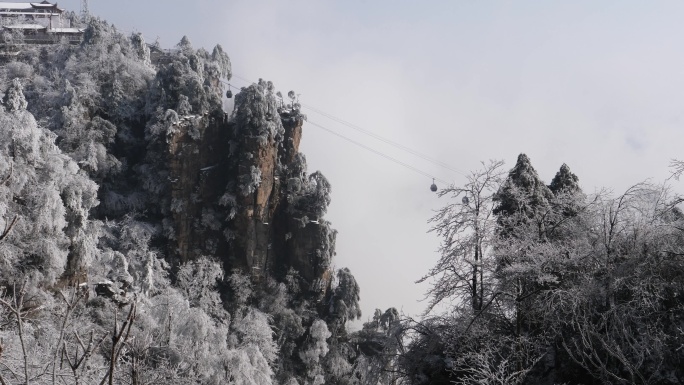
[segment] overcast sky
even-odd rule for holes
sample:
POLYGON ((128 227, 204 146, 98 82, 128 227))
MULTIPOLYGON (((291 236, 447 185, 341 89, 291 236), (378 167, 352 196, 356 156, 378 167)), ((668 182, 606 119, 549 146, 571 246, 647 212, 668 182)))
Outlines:
MULTIPOLYGON (((149 43, 157 39, 163 47, 172 47, 186 34, 196 47, 221 44, 232 59, 235 86, 247 85, 241 78, 272 80, 278 90, 299 92, 301 102, 464 171, 477 168, 481 160, 502 159, 510 170, 520 152, 526 153, 542 178, 549 183, 563 162, 568 164, 587 193, 606 186, 619 193, 632 184, 650 178, 658 183, 668 177, 671 158, 684 158, 684 1, 436 1, 204 0, 187 1, 90 0, 90 12, 111 21, 121 30, 142 32, 149 43)), ((336 267, 349 267, 361 286, 363 321, 372 316, 373 309, 394 306, 413 316, 425 307, 419 301, 427 287, 414 284, 437 259, 438 238, 427 233, 432 212, 445 203, 429 191, 430 179, 307 124, 300 150, 307 156, 310 172, 320 169, 333 185, 333 200, 327 217, 338 231, 336 267)), ((310 120, 436 177, 457 184, 464 182, 462 176, 363 135, 314 112, 305 110, 310 120)), ((59 0, 60 7, 79 11, 80 0, 59 0)), ((684 182, 673 182, 674 190, 683 191, 684 182)))

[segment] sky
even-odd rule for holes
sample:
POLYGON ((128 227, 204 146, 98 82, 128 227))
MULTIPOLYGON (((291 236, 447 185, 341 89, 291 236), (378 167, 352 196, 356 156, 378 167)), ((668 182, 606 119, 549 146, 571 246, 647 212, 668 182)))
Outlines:
MULTIPOLYGON (((438 259, 439 240, 430 230, 429 218, 448 201, 430 192, 431 176, 448 183, 463 184, 464 174, 490 159, 503 159, 510 170, 519 153, 526 153, 542 179, 549 183, 564 162, 578 177, 587 194, 608 187, 617 194, 640 181, 662 182, 670 176, 669 161, 684 158, 684 1, 509 1, 297 0, 287 1, 235 0, 155 1, 145 0, 89 1, 90 12, 129 32, 142 32, 148 42, 158 41, 165 48, 173 47, 186 34, 196 48, 221 45, 231 58, 234 75, 231 83, 240 88, 260 78, 272 81, 284 94, 294 89, 303 105, 357 126, 460 171, 456 173, 363 134, 305 107, 310 122, 314 122, 423 172, 418 173, 306 123, 300 150, 306 155, 310 172, 321 170, 334 187, 327 218, 338 231, 335 267, 349 267, 361 286, 362 321, 371 317, 375 308, 395 307, 411 317, 421 314, 427 302, 420 302, 429 286, 415 283, 438 259)), ((59 0, 61 8, 80 11, 80 0, 59 0)), ((671 181, 673 190, 684 193, 684 181, 671 181)))

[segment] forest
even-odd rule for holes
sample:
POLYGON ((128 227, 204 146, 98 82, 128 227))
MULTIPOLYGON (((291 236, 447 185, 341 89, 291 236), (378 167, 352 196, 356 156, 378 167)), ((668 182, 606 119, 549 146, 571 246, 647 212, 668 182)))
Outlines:
MULTIPOLYGON (((510 170, 499 160, 484 161, 461 185, 453 184, 438 192, 445 205, 428 221, 440 241, 440 259, 419 281, 429 283, 428 308, 421 317, 407 317, 389 304, 373 313, 358 331, 349 326, 360 318, 361 289, 349 268, 334 269, 336 231, 324 217, 331 200, 331 184, 321 172, 310 173, 299 145, 306 120, 294 91, 284 95, 265 79, 236 91, 234 111, 223 111, 225 85, 232 75, 231 60, 220 44, 209 50, 194 47, 186 36, 171 50, 147 43, 141 34, 126 35, 107 22, 94 17, 84 23, 85 33, 81 44, 22 45, 20 36, 13 37, 19 54, 0 56, 0 285, 0 384, 262 384, 680 384, 684 380, 684 214, 679 207, 682 201, 667 185, 684 174, 684 163, 673 159, 671 179, 663 183, 639 182, 623 192, 582 190, 578 177, 564 163, 549 184, 541 180, 525 153, 510 170)), ((72 14, 74 26, 82 22, 72 14)))

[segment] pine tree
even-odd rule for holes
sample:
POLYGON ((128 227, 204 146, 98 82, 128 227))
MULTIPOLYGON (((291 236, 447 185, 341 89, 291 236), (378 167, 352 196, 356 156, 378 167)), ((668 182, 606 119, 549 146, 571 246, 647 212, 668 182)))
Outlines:
POLYGON ((535 212, 547 206, 552 195, 550 190, 540 179, 536 171, 533 167, 528 157, 524 154, 520 154, 514 167, 509 173, 507 178, 495 196, 495 200, 499 203, 494 209, 495 214, 501 216, 510 216, 519 213, 529 217, 533 216, 535 212))
POLYGON ((547 229, 552 213, 550 202, 553 198, 553 193, 541 180, 526 154, 520 154, 516 164, 501 187, 497 192, 494 198, 498 205, 493 212, 498 216, 499 236, 495 249, 497 256, 496 268, 497 286, 496 290, 505 309, 513 315, 511 335, 502 335, 503 346, 496 349, 511 349, 508 359, 512 363, 510 371, 520 373, 529 370, 530 358, 527 353, 526 342, 528 335, 534 336, 539 325, 534 318, 534 298, 543 287, 539 279, 545 258, 545 246, 547 242, 547 229))
POLYGON ((498 222, 500 226, 501 235, 512 236, 521 229, 521 225, 536 224, 540 239, 545 237, 545 218, 550 208, 549 203, 553 196, 552 192, 540 179, 526 154, 520 154, 514 167, 509 173, 507 178, 494 196, 494 201, 498 203, 492 212, 498 216, 498 222))
POLYGON ((554 196, 551 202, 554 216, 552 220, 554 223, 548 235, 557 238, 563 235, 568 226, 564 223, 566 219, 577 216, 581 210, 586 197, 585 197, 579 184, 579 179, 575 174, 571 172, 569 167, 564 163, 556 174, 551 183, 548 187, 552 192, 554 196))
POLYGON ((581 189, 579 185, 579 178, 575 174, 571 172, 567 164, 563 163, 560 169, 556 174, 551 183, 548 187, 553 194, 556 195, 563 192, 572 193, 581 192, 581 189))
POLYGON ((330 306, 329 310, 331 321, 332 331, 336 336, 345 332, 345 325, 347 321, 352 321, 361 317, 361 310, 359 305, 360 295, 360 288, 356 280, 348 268, 338 269, 337 276, 337 285, 332 291, 332 295, 329 300, 330 306))

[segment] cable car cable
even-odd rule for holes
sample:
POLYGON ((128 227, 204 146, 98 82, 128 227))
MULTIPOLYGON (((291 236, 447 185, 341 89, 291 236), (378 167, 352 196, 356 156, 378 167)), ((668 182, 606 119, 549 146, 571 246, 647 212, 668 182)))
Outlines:
POLYGON ((355 130, 365 134, 392 146, 407 152, 422 159, 459 174, 465 176, 466 173, 447 164, 423 154, 408 147, 376 134, 359 126, 324 112, 306 104, 299 103, 304 107, 329 119, 344 125, 355 130))
MULTIPOLYGON (((334 116, 312 106, 299 103, 304 107, 327 118, 349 127, 402 150, 447 169, 466 176, 464 172, 454 168, 443 162, 438 161, 400 144, 380 136, 342 119, 334 116)), ((314 122, 309 121, 309 123, 352 143, 373 153, 424 176, 432 178, 433 182, 430 187, 431 191, 436 191, 435 180, 448 185, 449 183, 441 179, 432 176, 428 173, 374 149, 359 142, 340 134, 314 122)), ((231 83, 218 79, 229 87, 225 97, 232 98, 231 83)), ((234 73, 230 75, 249 84, 255 83, 234 73)))
MULTIPOLYGON (((353 129, 392 146, 402 150, 422 159, 459 174, 467 177, 466 173, 444 162, 437 160, 419 152, 401 144, 381 136, 352 123, 304 103, 299 103, 305 108, 313 112, 321 115, 329 119, 353 129)), ((238 75, 233 74, 232 76, 250 84, 254 83, 238 75)))
POLYGON ((362 148, 397 164, 413 171, 426 177, 433 179, 433 181, 438 181, 448 186, 449 182, 448 182, 439 178, 434 177, 430 174, 426 172, 408 164, 390 156, 354 140, 316 123, 309 120, 308 123, 343 139, 362 148))
MULTIPOLYGON (((448 185, 450 183, 442 179, 437 178, 426 172, 366 145, 310 120, 307 120, 308 123, 338 137, 386 159, 392 162, 415 172, 419 174, 432 179, 432 184, 429 189, 434 192, 438 190, 435 181, 448 185)), ((313 111, 340 123, 348 126, 377 139, 426 160, 463 175, 466 175, 459 170, 455 169, 444 163, 437 161, 419 153, 409 148, 379 136, 343 120, 311 107, 306 107, 313 111)), ((236 75, 232 76, 248 82, 248 80, 236 75)), ((230 86, 238 88, 226 82, 222 82, 230 86)))

